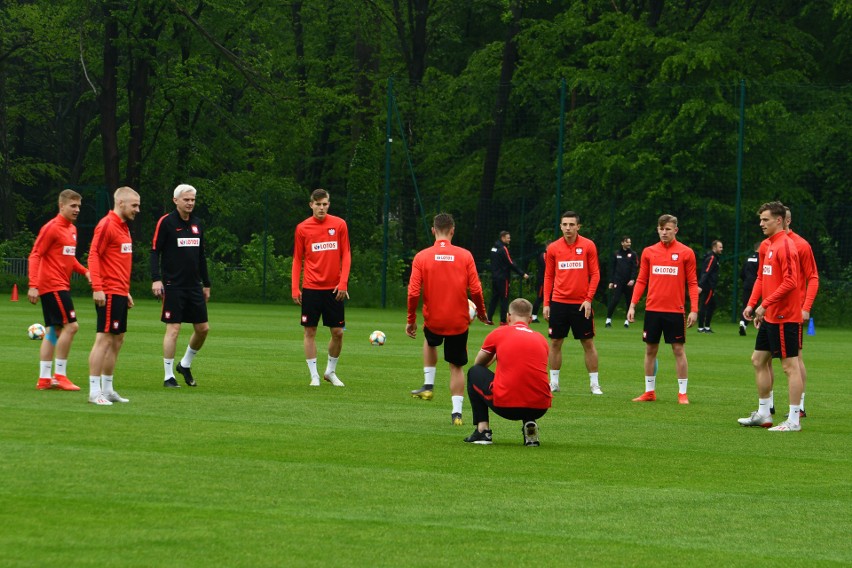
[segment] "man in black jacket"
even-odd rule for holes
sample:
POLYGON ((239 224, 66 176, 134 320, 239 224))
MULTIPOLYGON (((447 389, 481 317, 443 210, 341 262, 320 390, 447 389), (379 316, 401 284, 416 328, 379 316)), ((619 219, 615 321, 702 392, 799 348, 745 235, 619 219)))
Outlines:
MULTIPOLYGON (((740 313, 742 313, 747 305, 757 278, 759 263, 759 258, 758 251, 761 243, 757 241, 754 245, 754 251, 747 257, 740 270, 740 276, 743 288, 742 293, 743 304, 740 313)), ((747 323, 741 316, 739 328, 739 335, 746 336, 747 323)))
POLYGON ((487 318, 489 322, 493 322, 493 315, 498 303, 500 304, 500 324, 506 324, 507 319, 510 271, 514 271, 525 279, 530 277, 513 262, 508 250, 511 239, 510 233, 504 230, 500 232, 499 238, 491 249, 490 257, 492 278, 492 294, 488 309, 487 318))
POLYGON ((536 299, 533 305, 532 318, 531 323, 535 324, 541 321, 538 317, 538 309, 542 306, 544 298, 543 294, 545 270, 545 252, 543 249, 536 257, 537 270, 536 279, 536 299))
MULTIPOLYGON (((623 296, 626 310, 628 309, 632 296, 639 265, 639 256, 631 248, 631 237, 624 235, 621 240, 621 247, 613 254, 610 266, 610 279, 608 287, 610 294, 605 325, 608 329, 611 325, 614 311, 623 296)), ((629 323, 625 318, 624 327, 629 328, 629 323)))
POLYGON ((710 326, 712 317, 716 307, 715 290, 718 281, 719 259, 723 250, 723 243, 718 240, 714 240, 711 244, 711 249, 706 253, 702 263, 702 269, 699 275, 699 300, 698 333, 714 333, 710 326))

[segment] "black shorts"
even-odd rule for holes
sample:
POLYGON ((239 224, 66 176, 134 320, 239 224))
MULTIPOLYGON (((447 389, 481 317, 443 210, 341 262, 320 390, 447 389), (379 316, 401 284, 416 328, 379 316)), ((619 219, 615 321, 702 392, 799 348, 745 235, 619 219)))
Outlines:
POLYGON ((173 323, 204 323, 208 322, 207 305, 204 299, 203 291, 201 287, 186 289, 165 287, 162 303, 161 321, 168 324, 173 323))
POLYGON ((755 344, 755 351, 767 351, 771 353, 772 358, 779 358, 784 359, 798 356, 801 343, 802 333, 802 327, 801 323, 769 323, 764 320, 760 324, 757 334, 755 344))
POLYGON ((128 297, 122 295, 106 294, 106 302, 104 306, 96 306, 97 320, 97 332, 118 335, 125 333, 127 329, 128 297))
POLYGON ((581 304, 571 304, 556 302, 551 302, 550 307, 549 329, 548 332, 550 338, 555 339, 562 339, 567 337, 569 330, 572 330, 574 339, 582 340, 594 338, 595 334, 594 315, 593 310, 590 317, 586 318, 584 313, 580 308, 581 304))
POLYGON ((333 290, 302 289, 301 325, 305 327, 317 327, 321 315, 324 327, 339 328, 345 327, 345 319, 344 302, 336 300, 336 295, 333 290))
POLYGON ((40 296, 45 326, 60 326, 77 321, 76 314, 71 297, 70 291, 64 290, 46 293, 40 296))
POLYGON ((468 360, 467 345, 468 331, 457 335, 442 335, 434 333, 424 326, 423 330, 427 343, 431 347, 437 347, 444 343, 444 360, 451 364, 461 367, 467 364, 468 360))
POLYGON ((644 320, 643 337, 644 342, 652 344, 659 344, 661 336, 664 336, 667 344, 686 342, 686 316, 682 313, 678 313, 646 311, 644 320))

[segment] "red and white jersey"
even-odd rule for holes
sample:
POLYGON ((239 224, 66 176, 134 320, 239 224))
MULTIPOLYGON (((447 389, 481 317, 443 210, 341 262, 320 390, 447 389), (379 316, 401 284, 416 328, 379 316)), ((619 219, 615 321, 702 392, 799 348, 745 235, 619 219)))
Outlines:
POLYGON ((758 276, 748 304, 754 308, 762 297, 761 304, 765 310, 764 319, 770 323, 801 323, 802 300, 799 291, 799 260, 794 242, 784 231, 780 231, 762 242, 759 252, 759 267, 758 276))
POLYGON ((797 252, 799 264, 799 274, 798 285, 800 297, 802 300, 802 310, 810 312, 817 294, 819 287, 819 277, 817 267, 811 245, 802 237, 791 230, 786 233, 793 241, 797 252))
POLYGON ((551 407, 552 397, 549 385, 548 366, 549 344, 542 334, 532 331, 525 323, 516 323, 508 326, 502 326, 488 334, 481 348, 484 351, 496 355, 497 359, 494 381, 491 386, 494 405, 498 407, 515 407, 545 409, 551 407))
POLYGON ((544 305, 549 306, 551 301, 563 303, 580 304, 587 301, 591 302, 597 289, 600 279, 600 273, 597 249, 593 241, 582 236, 578 235, 574 243, 568 244, 564 237, 548 245, 545 255, 544 305))
POLYGON ((336 288, 340 291, 348 291, 348 281, 351 265, 351 251, 346 222, 342 218, 327 214, 321 221, 312 216, 299 224, 296 228, 292 272, 292 297, 298 297, 300 288, 300 276, 304 264, 304 276, 301 284, 303 288, 318 290, 332 290, 336 288))
POLYGON ((127 223, 118 216, 114 211, 110 211, 96 226, 88 258, 92 290, 96 292, 102 291, 107 294, 124 295, 129 295, 132 266, 133 243, 127 223))
POLYGON ((432 332, 442 335, 457 335, 466 332, 470 323, 468 300, 468 289, 479 314, 484 314, 484 304, 481 285, 472 254, 466 249, 451 244, 450 240, 440 239, 432 246, 417 253, 413 259, 411 276, 409 281, 407 303, 407 322, 413 325, 416 321, 416 309, 422 291, 424 324, 432 332))
POLYGON ((644 249, 641 255, 639 274, 636 281, 631 301, 634 305, 638 303, 647 287, 646 311, 673 313, 682 313, 686 312, 685 299, 686 291, 688 287, 691 311, 698 311, 698 292, 695 254, 693 250, 676 240, 667 244, 659 242, 644 249))
POLYGON ((73 271, 84 275, 88 270, 76 259, 77 233, 75 224, 59 214, 41 228, 28 258, 29 287, 38 289, 40 295, 57 291, 70 289, 70 278, 73 271))

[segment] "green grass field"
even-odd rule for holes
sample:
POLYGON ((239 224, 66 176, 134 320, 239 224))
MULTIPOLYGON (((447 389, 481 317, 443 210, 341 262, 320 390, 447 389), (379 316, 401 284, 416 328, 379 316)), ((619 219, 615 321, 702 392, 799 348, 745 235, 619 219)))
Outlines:
MULTIPOLYGON (((25 338, 28 324, 41 320, 41 309, 25 302, 0 304, 0 528, 0 566, 390 566, 777 565, 790 562, 807 566, 852 564, 852 526, 849 363, 842 357, 852 340, 852 330, 825 329, 805 341, 810 381, 802 433, 783 434, 739 427, 735 421, 757 407, 750 357, 755 335, 740 338, 733 324, 716 323, 716 335, 688 334, 691 406, 678 406, 671 350, 661 349, 656 404, 629 401, 643 391, 641 325, 597 330, 603 397, 591 397, 578 343, 566 340, 561 384, 550 412, 540 421, 542 447, 524 448, 519 424, 493 417, 493 446, 470 446, 461 440, 473 430, 467 405, 464 428, 451 427, 447 364, 440 364, 434 401, 411 400, 407 391, 422 384, 421 342, 404 336, 404 312, 351 308, 338 373, 347 387, 309 387, 296 306, 210 305, 211 336, 193 366, 198 388, 162 389, 162 330, 156 302, 142 301, 131 311, 129 329, 116 371, 115 388, 132 402, 105 408, 87 404, 87 356, 93 340, 94 312, 86 298, 76 298, 81 327, 69 360, 69 376, 83 388, 82 392, 36 391, 38 343, 25 338), (388 333, 385 347, 371 347, 367 338, 374 328, 388 333)), ((780 419, 787 410, 786 382, 780 372, 776 398, 780 419)), ((469 350, 473 356, 489 328, 475 323, 469 350)), ((181 354, 188 338, 186 329, 178 345, 181 354)), ((329 333, 319 330, 320 345, 325 345, 329 333)))

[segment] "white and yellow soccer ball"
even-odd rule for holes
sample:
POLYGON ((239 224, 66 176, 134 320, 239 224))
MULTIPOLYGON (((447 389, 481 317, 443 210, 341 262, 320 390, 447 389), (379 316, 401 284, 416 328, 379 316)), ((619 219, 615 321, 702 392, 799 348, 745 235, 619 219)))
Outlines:
POLYGON ((473 301, 469 299, 468 302, 469 312, 469 316, 471 323, 477 317, 476 306, 474 302, 473 301))
POLYGON ((42 340, 45 336, 46 332, 45 328, 42 324, 38 323, 34 323, 28 327, 27 332, 28 337, 32 340, 42 340))
POLYGON ((376 330, 371 333, 369 337, 370 341, 370 344, 376 346, 380 346, 384 345, 386 340, 386 336, 384 332, 376 330))

